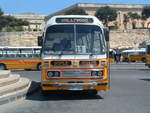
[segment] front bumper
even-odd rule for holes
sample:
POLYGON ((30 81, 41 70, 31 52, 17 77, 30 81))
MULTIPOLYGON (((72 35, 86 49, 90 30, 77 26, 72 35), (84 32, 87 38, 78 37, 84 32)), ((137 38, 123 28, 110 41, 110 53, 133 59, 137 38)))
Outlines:
POLYGON ((95 90, 100 91, 101 90, 106 91, 108 88, 108 82, 102 82, 96 83, 98 82, 93 82, 91 83, 55 83, 41 84, 42 90, 48 91, 49 90, 95 90))

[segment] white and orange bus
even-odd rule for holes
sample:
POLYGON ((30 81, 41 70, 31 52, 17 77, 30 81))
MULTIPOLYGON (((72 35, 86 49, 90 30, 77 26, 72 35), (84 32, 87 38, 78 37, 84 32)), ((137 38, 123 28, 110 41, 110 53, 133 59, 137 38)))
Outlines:
POLYGON ((13 69, 26 69, 30 70, 31 69, 35 69, 40 70, 41 68, 41 60, 40 55, 41 47, 37 47, 33 46, 35 47, 0 47, 0 68, 1 70, 8 69, 12 70, 13 69))
POLYGON ((150 43, 149 41, 146 45, 146 61, 145 66, 148 66, 150 69, 150 43))
POLYGON ((41 86, 43 94, 47 94, 47 91, 76 90, 74 91, 81 90, 91 92, 95 94, 99 91, 106 91, 109 87, 109 57, 108 55, 109 51, 108 47, 109 36, 109 32, 96 17, 92 16, 70 15, 61 16, 54 16, 47 22, 43 38, 43 41, 41 57, 43 61, 42 64, 42 75, 41 86))
POLYGON ((134 50, 136 49, 129 50, 125 50, 121 52, 122 61, 125 62, 146 62, 146 52, 145 48, 141 49, 138 49, 134 50))

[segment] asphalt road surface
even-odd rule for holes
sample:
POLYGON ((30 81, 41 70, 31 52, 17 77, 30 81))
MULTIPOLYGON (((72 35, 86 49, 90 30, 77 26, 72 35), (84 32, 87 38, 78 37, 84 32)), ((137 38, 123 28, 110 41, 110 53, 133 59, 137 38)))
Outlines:
MULTIPOLYGON (((150 113, 150 69, 149 69, 142 64, 115 64, 111 66, 111 89, 107 92, 106 93, 102 92, 95 96, 88 95, 81 92, 79 93, 63 93, 56 96, 52 96, 46 97, 42 96, 40 90, 33 94, 27 97, 26 100, 21 100, 0 106, 0 113, 150 113)), ((40 74, 42 74, 38 71, 13 71, 14 73, 18 73, 25 77, 27 77, 35 81, 40 81, 40 74)))

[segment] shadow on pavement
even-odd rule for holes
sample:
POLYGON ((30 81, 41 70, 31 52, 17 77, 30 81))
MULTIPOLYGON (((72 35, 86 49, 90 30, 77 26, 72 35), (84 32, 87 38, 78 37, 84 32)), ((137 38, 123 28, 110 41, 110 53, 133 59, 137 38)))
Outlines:
POLYGON ((146 79, 139 79, 142 80, 150 82, 150 78, 146 79))
POLYGON ((32 81, 27 93, 27 96, 29 96, 36 92, 40 89, 40 82, 32 81))
POLYGON ((41 101, 49 101, 54 100, 58 101, 63 100, 82 100, 97 99, 103 99, 100 95, 96 95, 88 94, 84 92, 79 91, 78 93, 78 91, 74 92, 73 91, 61 92, 57 92, 52 94, 48 94, 45 96, 42 95, 41 90, 40 90, 35 93, 26 97, 26 100, 41 101))

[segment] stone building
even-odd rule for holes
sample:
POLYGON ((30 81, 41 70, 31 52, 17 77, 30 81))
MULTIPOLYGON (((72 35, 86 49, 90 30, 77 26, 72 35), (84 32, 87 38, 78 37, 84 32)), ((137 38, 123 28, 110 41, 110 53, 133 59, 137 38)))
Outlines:
POLYGON ((146 5, 123 5, 119 4, 115 5, 111 4, 112 5, 102 4, 89 4, 79 3, 52 14, 48 15, 49 16, 41 15, 37 15, 28 13, 26 14, 21 14, 11 15, 14 16, 20 19, 26 20, 30 22, 30 24, 27 28, 26 27, 27 31, 23 32, 1 32, 0 35, 0 46, 37 46, 38 43, 37 38, 38 36, 42 35, 42 31, 44 30, 45 22, 50 18, 55 15, 62 15, 65 13, 64 12, 76 7, 80 7, 84 9, 89 15, 94 15, 98 8, 105 6, 108 6, 113 8, 117 10, 117 12, 118 16, 116 21, 112 22, 109 23, 109 26, 113 26, 117 25, 118 29, 112 30, 110 32, 110 47, 116 49, 121 49, 138 48, 140 44, 141 44, 144 42, 150 42, 150 29, 140 29, 141 28, 144 26, 145 28, 147 27, 150 20, 148 19, 145 21, 144 21, 140 19, 132 20, 130 19, 128 22, 126 27, 125 28, 124 21, 124 15, 130 12, 141 14, 142 10, 142 8, 146 5), (133 25, 132 27, 133 22, 138 29, 132 29, 133 25), (29 30, 27 29, 31 29, 31 32, 26 32, 29 30), (34 31, 39 31, 37 32, 32 32, 34 31))
POLYGON ((43 31, 45 24, 44 20, 45 16, 46 15, 39 15, 31 13, 24 13, 20 14, 15 14, 10 16, 14 16, 16 18, 28 21, 29 22, 29 26, 25 27, 25 30, 30 31, 43 31))
POLYGON ((133 25, 137 27, 135 28, 142 28, 147 27, 149 22, 150 22, 150 19, 144 20, 138 19, 134 19, 136 20, 129 19, 127 23, 125 23, 125 15, 126 15, 130 12, 139 14, 140 15, 141 15, 142 9, 142 8, 147 5, 138 5, 122 4, 94 4, 88 3, 90 4, 86 3, 78 3, 76 4, 71 6, 67 8, 61 10, 55 13, 49 15, 45 17, 45 21, 46 21, 50 18, 55 15, 63 15, 64 13, 65 12, 69 10, 77 7, 82 8, 85 10, 88 15, 95 15, 95 13, 98 9, 98 8, 106 6, 108 6, 116 10, 118 15, 116 21, 110 22, 108 25, 111 27, 115 27, 115 26, 119 29, 123 29, 121 30, 128 29, 133 29, 133 25))

